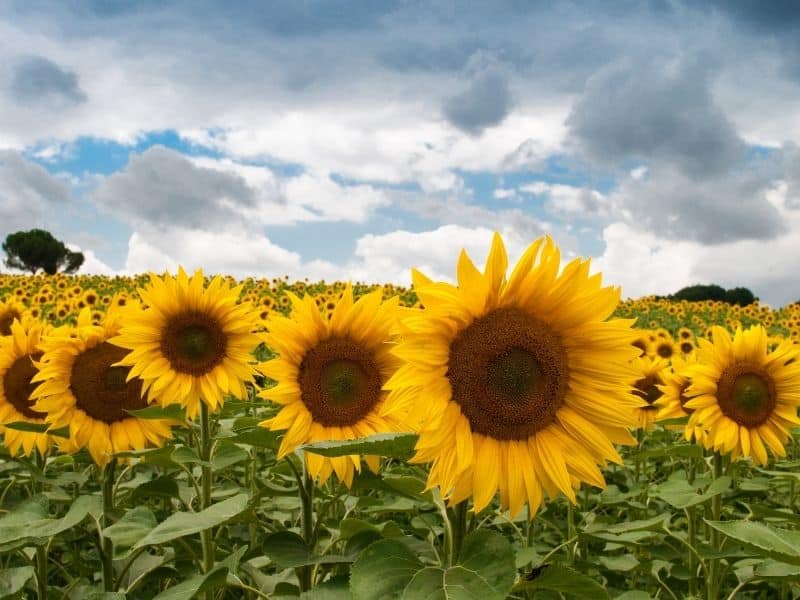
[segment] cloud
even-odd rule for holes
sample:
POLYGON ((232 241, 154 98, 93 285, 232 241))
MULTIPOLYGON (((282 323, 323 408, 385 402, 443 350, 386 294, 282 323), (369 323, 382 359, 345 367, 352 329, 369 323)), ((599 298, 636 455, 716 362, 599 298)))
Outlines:
POLYGON ((588 187, 580 187, 563 184, 553 184, 541 181, 535 181, 519 187, 520 192, 543 196, 546 198, 545 207, 550 214, 571 217, 585 218, 601 216, 605 217, 609 215, 610 206, 605 196, 599 192, 588 187))
POLYGON ((36 227, 47 227, 55 223, 71 204, 72 199, 68 186, 62 181, 37 164, 27 160, 18 152, 10 150, 0 150, 0 232, 11 233, 18 230, 26 230, 36 227))
POLYGON ((507 75, 493 67, 476 74, 466 89, 445 101, 443 107, 443 114, 448 121, 458 128, 472 135, 479 135, 484 129, 500 124, 511 111, 512 101, 507 75))
POLYGON ((19 104, 46 104, 54 106, 65 106, 81 104, 87 101, 87 94, 80 88, 77 75, 73 72, 64 70, 55 63, 43 56, 27 56, 19 59, 14 67, 10 88, 11 95, 19 104))
POLYGON ((684 57, 674 60, 653 59, 649 60, 627 59, 601 69, 590 78, 582 95, 574 105, 567 121, 573 145, 595 163, 607 167, 614 167, 624 160, 645 160, 673 166, 694 180, 726 173, 744 158, 746 146, 733 125, 714 101, 710 91, 710 63, 699 57, 684 57))

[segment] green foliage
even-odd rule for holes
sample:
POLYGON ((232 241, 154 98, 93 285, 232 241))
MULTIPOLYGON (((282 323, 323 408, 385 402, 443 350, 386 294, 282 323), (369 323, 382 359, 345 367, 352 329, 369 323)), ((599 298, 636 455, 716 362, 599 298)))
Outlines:
POLYGON ((697 284, 683 288, 668 298, 674 300, 684 300, 692 302, 696 302, 709 300, 714 301, 721 301, 733 305, 746 306, 758 300, 749 289, 742 287, 738 287, 726 290, 727 289, 715 284, 701 285, 697 284))
POLYGON ((67 273, 75 273, 84 262, 84 255, 80 252, 74 252, 68 249, 63 242, 57 239, 47 231, 39 229, 33 229, 28 231, 19 231, 8 235, 1 246, 7 255, 5 262, 6 266, 35 273, 40 270, 47 274, 52 275, 60 271, 67 273))

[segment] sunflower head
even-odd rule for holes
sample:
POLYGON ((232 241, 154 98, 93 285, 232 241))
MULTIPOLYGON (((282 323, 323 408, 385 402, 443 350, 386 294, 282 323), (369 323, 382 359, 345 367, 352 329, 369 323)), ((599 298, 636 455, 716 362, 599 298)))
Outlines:
POLYGON ((26 314, 26 309, 24 305, 19 302, 11 300, 4 302, 0 301, 0 336, 6 336, 11 335, 12 331, 11 327, 15 320, 22 320, 26 314))
POLYGON ((698 362, 685 369, 693 380, 686 393, 690 398, 685 407, 694 410, 690 418, 690 425, 703 427, 708 433, 703 442, 707 448, 730 454, 734 458, 751 456, 762 465, 767 463, 767 447, 778 456, 785 456, 784 443, 791 428, 800 424, 796 411, 800 405, 800 365, 797 361, 798 351, 790 341, 782 342, 770 352, 766 330, 760 325, 744 330, 738 328, 733 338, 722 327, 712 327, 713 343, 699 339, 698 362))
POLYGON ((222 405, 225 395, 230 394, 240 398, 247 397, 245 383, 253 381, 254 370, 252 353, 261 341, 257 333, 257 316, 246 302, 237 302, 242 286, 232 287, 217 275, 206 287, 203 274, 199 269, 190 279, 182 268, 176 277, 151 275, 150 284, 138 293, 148 308, 126 307, 124 323, 113 343, 132 351, 119 364, 131 367, 131 375, 143 379, 143 392, 149 392, 150 398, 162 404, 181 403, 191 419, 196 415, 203 401, 213 410, 222 405))
MULTIPOLYGON (((290 317, 273 314, 268 321, 267 345, 278 353, 278 357, 260 365, 260 372, 277 381, 277 386, 260 392, 260 396, 272 400, 282 407, 276 416, 261 423, 266 428, 285 431, 278 457, 283 457, 301 445, 322 440, 348 440, 377 433, 409 430, 404 421, 408 406, 403 399, 387 400, 388 394, 381 389, 397 367, 397 359, 390 353, 398 306, 397 297, 382 302, 382 290, 376 290, 355 301, 349 284, 333 309, 330 319, 323 318, 324 305, 320 307, 309 294, 302 299, 289 292, 293 307, 290 317)), ((355 472, 361 469, 361 456, 328 458, 307 453, 305 458, 309 473, 323 483, 334 472, 347 486, 351 485, 355 472)), ((378 457, 366 457, 367 464, 375 471, 378 467, 378 457)))
MULTIPOLYGON (((45 414, 33 409, 34 400, 30 397, 37 384, 32 381, 37 372, 35 362, 42 356, 41 337, 45 329, 44 325, 31 321, 23 323, 16 321, 12 323, 10 335, 0 340, 0 424, 23 422, 44 423, 45 414)), ((42 456, 46 453, 52 442, 51 436, 42 433, 28 432, 3 428, 3 441, 12 456, 21 453, 28 456, 36 449, 42 456)))
POLYGON ((578 259, 561 268, 560 252, 549 237, 533 242, 508 276, 508 261, 502 238, 496 233, 484 271, 479 271, 463 250, 457 264, 458 285, 433 281, 417 271, 412 272, 414 288, 425 310, 409 309, 403 313, 401 340, 393 352, 404 362, 384 387, 393 397, 413 399, 420 435, 414 462, 432 462, 427 487, 437 487, 453 503, 472 497, 475 511, 483 509, 499 490, 501 505, 515 515, 526 502, 534 515, 545 493, 552 497, 561 492, 574 501, 576 488, 582 480, 603 487, 604 482, 597 465, 620 459, 611 442, 631 443, 627 428, 635 423, 635 409, 640 403, 632 393, 635 375, 628 362, 641 351, 633 346, 636 336, 631 320, 607 320, 618 303, 620 290, 601 286, 600 275, 589 275, 589 262, 578 259))
MULTIPOLYGON (((171 437, 170 424, 161 420, 139 419, 129 412, 145 408, 148 404, 147 397, 142 393, 143 380, 130 374, 130 367, 119 364, 129 351, 109 341, 118 333, 119 323, 112 315, 99 325, 84 324, 73 329, 63 327, 53 331, 42 343, 43 355, 37 364, 39 371, 32 380, 38 384, 31 396, 36 399, 33 409, 44 413, 45 420, 54 428, 69 427, 70 438, 60 446, 63 451, 73 452, 85 447, 98 465, 104 466, 112 453, 161 445, 164 440, 171 437)), ((91 314, 81 314, 78 319, 79 323, 91 322, 91 314)), ((83 313, 91 313, 87 307, 83 313)))

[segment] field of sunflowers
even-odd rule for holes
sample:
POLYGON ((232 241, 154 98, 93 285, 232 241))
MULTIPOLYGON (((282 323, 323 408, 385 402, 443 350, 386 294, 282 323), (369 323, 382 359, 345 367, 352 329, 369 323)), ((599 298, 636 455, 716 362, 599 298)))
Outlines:
POLYGON ((644 299, 620 301, 621 291, 591 272, 585 259, 565 263, 550 237, 538 240, 512 265, 498 234, 482 269, 463 252, 454 268, 457 285, 435 281, 414 269, 412 289, 346 282, 320 283, 205 277, 202 272, 121 277, 0 275, 0 597, 58 599, 301 598, 311 600, 570 598, 663 599, 800 598, 800 418, 800 304, 780 308, 644 299))

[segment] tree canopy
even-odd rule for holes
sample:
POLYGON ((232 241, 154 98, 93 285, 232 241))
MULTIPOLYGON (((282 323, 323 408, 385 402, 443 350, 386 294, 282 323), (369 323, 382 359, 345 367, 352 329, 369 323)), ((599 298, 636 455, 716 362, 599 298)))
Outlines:
POLYGON ((674 300, 700 301, 709 300, 716 300, 725 302, 729 304, 736 304, 742 306, 746 306, 752 303, 758 299, 749 289, 742 287, 727 289, 715 284, 710 284, 706 285, 696 285, 685 287, 667 298, 674 300))
POLYGON ((2 245, 6 255, 5 263, 7 267, 28 271, 35 273, 40 269, 46 273, 51 275, 61 271, 67 273, 75 273, 84 262, 84 255, 80 252, 74 252, 68 249, 63 242, 55 238, 50 232, 40 229, 33 229, 28 231, 19 231, 8 235, 2 245))

